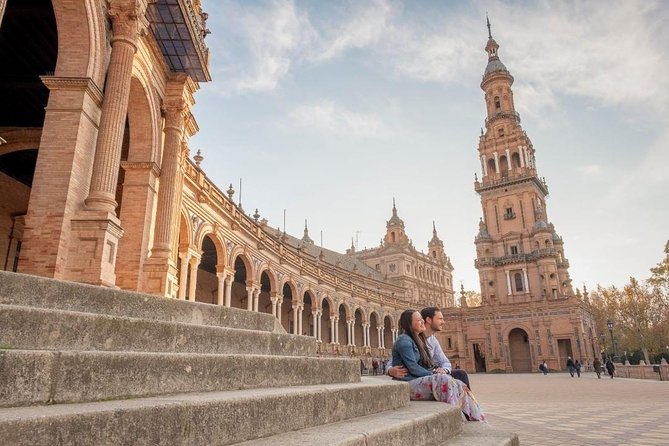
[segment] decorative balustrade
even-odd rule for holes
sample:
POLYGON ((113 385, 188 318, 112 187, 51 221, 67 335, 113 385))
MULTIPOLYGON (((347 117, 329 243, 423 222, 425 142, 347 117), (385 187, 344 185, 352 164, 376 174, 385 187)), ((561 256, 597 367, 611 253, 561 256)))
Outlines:
MULTIPOLYGON (((559 257, 560 255, 559 250, 552 248, 545 248, 543 249, 535 250, 528 253, 522 253, 497 257, 483 257, 475 260, 475 266, 478 268, 488 266, 496 266, 508 264, 530 262, 543 258, 552 257, 559 257)), ((567 259, 558 260, 558 266, 564 265, 569 266, 567 259)))
POLYGON ((546 196, 549 193, 547 184, 544 180, 537 177, 535 168, 527 167, 517 167, 512 170, 501 174, 490 173, 481 180, 483 181, 475 181, 475 191, 480 192, 503 186, 507 186, 528 181, 534 182, 542 191, 546 196))

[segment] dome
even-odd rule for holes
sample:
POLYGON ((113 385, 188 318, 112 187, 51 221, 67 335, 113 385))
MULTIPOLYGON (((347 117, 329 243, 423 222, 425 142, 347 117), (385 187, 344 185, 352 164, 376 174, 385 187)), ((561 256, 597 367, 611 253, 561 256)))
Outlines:
POLYGON ((543 220, 539 220, 534 224, 533 229, 535 230, 542 229, 546 229, 548 228, 548 224, 544 221, 543 220))
POLYGON ((493 59, 489 61, 486 67, 484 74, 484 76, 486 76, 494 72, 496 72, 503 71, 508 72, 508 71, 504 64, 497 58, 493 58, 493 59))

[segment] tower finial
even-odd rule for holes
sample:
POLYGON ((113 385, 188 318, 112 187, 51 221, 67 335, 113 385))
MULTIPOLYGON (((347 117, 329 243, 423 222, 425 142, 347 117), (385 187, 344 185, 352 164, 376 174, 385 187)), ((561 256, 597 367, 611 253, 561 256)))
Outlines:
POLYGON ((434 219, 433 222, 433 235, 436 236, 436 227, 434 219))
POLYGON ((303 229, 308 230, 307 223, 307 219, 305 219, 305 228, 303 229))
POLYGON ((489 36, 489 39, 492 39, 491 30, 491 25, 488 17, 488 13, 486 11, 486 19, 489 36))

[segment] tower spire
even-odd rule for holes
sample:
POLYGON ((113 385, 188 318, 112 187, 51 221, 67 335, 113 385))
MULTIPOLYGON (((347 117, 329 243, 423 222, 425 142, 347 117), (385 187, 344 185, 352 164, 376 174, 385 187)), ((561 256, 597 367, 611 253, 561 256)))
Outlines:
POLYGON ((309 236, 308 231, 307 220, 306 218, 305 221, 304 234, 302 240, 303 241, 307 243, 312 243, 313 245, 313 241, 309 236))
POLYGON ((486 13, 486 19, 488 31, 489 37, 489 39, 492 39, 491 30, 491 25, 489 19, 487 11, 486 13))

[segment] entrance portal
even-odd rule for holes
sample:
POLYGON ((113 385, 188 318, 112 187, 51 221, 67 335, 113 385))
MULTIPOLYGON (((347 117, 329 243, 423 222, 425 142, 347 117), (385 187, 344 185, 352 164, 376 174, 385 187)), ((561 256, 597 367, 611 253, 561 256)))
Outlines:
POLYGON ((511 360, 512 372, 528 372, 532 371, 530 350, 528 335, 523 329, 515 328, 509 334, 509 345, 511 360))
POLYGON ((558 339, 558 346, 559 358, 558 358, 560 370, 566 370, 566 365, 567 357, 570 356, 573 358, 572 347, 570 339, 558 339))
POLYGON ((475 368, 475 372, 481 372, 485 373, 487 371, 486 367, 485 356, 478 343, 474 343, 473 346, 474 358, 475 368))

